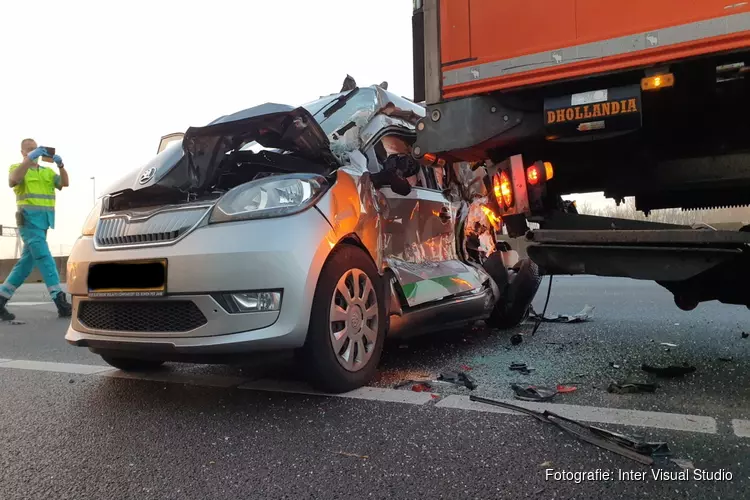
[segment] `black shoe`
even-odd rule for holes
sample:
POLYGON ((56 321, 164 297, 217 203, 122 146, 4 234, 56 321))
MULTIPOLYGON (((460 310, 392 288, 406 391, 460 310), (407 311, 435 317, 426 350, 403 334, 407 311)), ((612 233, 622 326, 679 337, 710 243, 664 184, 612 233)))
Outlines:
POLYGON ((17 317, 7 309, 6 306, 8 299, 0 296, 0 321, 12 321, 17 317))
POLYGON ((57 307, 59 317, 72 317, 72 305, 67 302, 66 295, 63 291, 55 296, 54 302, 57 307))

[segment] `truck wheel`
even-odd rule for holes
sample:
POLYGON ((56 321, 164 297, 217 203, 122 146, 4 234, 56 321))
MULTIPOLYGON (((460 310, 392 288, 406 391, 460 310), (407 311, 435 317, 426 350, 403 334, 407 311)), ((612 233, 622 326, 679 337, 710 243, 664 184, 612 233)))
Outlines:
POLYGON ((145 371, 154 370, 160 367, 165 362, 158 360, 147 360, 123 357, 114 357, 102 355, 103 360, 110 365, 123 371, 145 371))
POLYGON ((381 279, 375 266, 367 254, 356 246, 342 245, 334 250, 322 270, 315 293, 306 343, 302 351, 304 361, 314 387, 327 392, 338 393, 352 390, 367 384, 374 376, 381 356, 385 334, 385 302, 381 279))
POLYGON ((527 258, 521 260, 514 266, 513 271, 510 275, 507 290, 504 296, 505 300, 499 300, 487 322, 488 325, 494 328, 507 329, 517 326, 528 317, 529 309, 541 282, 538 266, 527 258))

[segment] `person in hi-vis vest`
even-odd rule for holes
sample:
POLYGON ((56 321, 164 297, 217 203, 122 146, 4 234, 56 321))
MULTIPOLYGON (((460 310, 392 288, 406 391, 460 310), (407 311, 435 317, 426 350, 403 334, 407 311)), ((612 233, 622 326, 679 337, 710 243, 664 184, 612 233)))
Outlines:
POLYGON ((61 157, 55 154, 53 159, 59 170, 59 174, 50 169, 38 164, 39 158, 50 156, 45 147, 38 147, 34 139, 24 139, 21 144, 22 162, 10 166, 9 177, 9 185, 15 192, 17 205, 16 220, 19 232, 24 244, 23 253, 6 280, 0 287, 0 320, 9 321, 15 319, 15 315, 5 307, 18 287, 22 285, 36 266, 39 270, 49 293, 57 308, 59 317, 71 317, 72 308, 61 288, 59 274, 46 240, 48 229, 55 227, 55 189, 60 190, 69 185, 69 178, 61 157))

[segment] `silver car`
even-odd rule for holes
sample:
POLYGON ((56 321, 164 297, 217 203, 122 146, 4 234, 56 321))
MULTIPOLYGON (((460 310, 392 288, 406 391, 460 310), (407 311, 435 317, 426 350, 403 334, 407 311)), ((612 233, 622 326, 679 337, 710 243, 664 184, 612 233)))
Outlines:
POLYGON ((240 362, 252 351, 296 349, 312 384, 324 391, 342 392, 364 385, 374 376, 386 336, 412 335, 484 319, 496 326, 512 326, 522 321, 540 281, 532 263, 524 260, 511 269, 502 252, 471 247, 473 228, 479 224, 494 235, 499 223, 492 216, 493 195, 484 169, 465 164, 451 165, 428 155, 418 162, 410 153, 418 121, 425 109, 376 85, 344 91, 298 107, 266 104, 218 118, 210 124, 168 137, 172 141, 145 165, 124 177, 101 198, 89 216, 68 260, 68 291, 72 295, 73 317, 65 338, 71 344, 91 349, 111 365, 124 370, 154 369, 165 361, 216 363, 240 362))

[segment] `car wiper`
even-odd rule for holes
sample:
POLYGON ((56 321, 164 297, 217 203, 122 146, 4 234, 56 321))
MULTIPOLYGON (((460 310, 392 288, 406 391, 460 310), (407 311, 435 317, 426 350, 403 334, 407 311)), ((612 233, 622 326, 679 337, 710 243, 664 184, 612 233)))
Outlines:
MULTIPOLYGON (((334 113, 339 110, 360 90, 359 87, 356 87, 346 94, 340 96, 333 101, 331 106, 325 109, 324 113, 323 111, 324 118, 328 118, 334 113)), ((323 110, 321 109, 313 116, 315 116, 323 110)))

